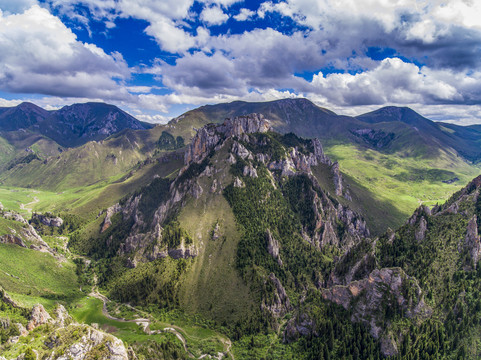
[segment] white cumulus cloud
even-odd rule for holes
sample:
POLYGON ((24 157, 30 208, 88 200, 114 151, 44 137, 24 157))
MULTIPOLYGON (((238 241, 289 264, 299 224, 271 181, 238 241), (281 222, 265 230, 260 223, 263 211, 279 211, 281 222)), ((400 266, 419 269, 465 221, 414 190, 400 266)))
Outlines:
POLYGON ((5 91, 31 93, 72 96, 99 96, 107 98, 124 96, 128 93, 122 90, 115 79, 126 79, 131 75, 127 65, 119 53, 107 54, 100 48, 92 44, 85 44, 77 40, 75 35, 56 17, 50 14, 47 10, 35 5, 21 14, 0 16, 0 88, 5 91))
POLYGON ((212 7, 208 7, 204 8, 204 9, 200 15, 200 19, 205 22, 209 25, 219 25, 225 22, 229 19, 229 16, 225 13, 223 11, 220 7, 216 6, 210 6, 212 7))

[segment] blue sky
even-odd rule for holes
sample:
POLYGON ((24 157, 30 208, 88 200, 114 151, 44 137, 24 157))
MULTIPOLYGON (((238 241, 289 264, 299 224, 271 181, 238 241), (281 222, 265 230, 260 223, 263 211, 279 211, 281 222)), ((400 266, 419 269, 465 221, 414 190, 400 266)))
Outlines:
POLYGON ((409 106, 433 120, 446 120, 462 124, 481 123, 481 1, 459 0, 273 0, 269 1, 231 0, 0 0, 0 106, 13 106, 22 101, 31 101, 49 109, 78 102, 101 101, 115 104, 142 120, 161 123, 199 105, 237 100, 264 101, 290 97, 305 97, 340 114, 355 115, 387 105, 409 106))

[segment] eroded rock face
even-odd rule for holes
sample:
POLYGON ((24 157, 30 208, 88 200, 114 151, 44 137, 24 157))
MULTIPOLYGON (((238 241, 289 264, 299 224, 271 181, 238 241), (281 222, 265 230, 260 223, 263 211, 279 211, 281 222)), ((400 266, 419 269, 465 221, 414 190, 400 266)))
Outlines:
POLYGON ((475 214, 468 223, 464 244, 459 244, 460 251, 464 250, 468 251, 473 263, 475 269, 477 264, 481 250, 481 241, 478 232, 477 216, 475 214))
POLYGON ((27 330, 30 331, 39 326, 45 324, 51 320, 51 317, 45 309, 42 304, 38 304, 33 307, 29 323, 27 325, 27 330))
POLYGON ((338 162, 335 162, 332 166, 332 170, 335 188, 335 192, 337 196, 342 196, 343 192, 343 188, 342 175, 341 175, 338 162))
POLYGON ((12 244, 17 245, 22 247, 26 247, 25 243, 23 242, 21 238, 12 234, 8 234, 0 236, 0 243, 7 244, 12 244))
POLYGON ((221 139, 221 135, 217 131, 216 126, 212 124, 212 125, 204 127, 198 130, 185 154, 184 161, 186 165, 190 164, 192 162, 201 162, 214 147, 219 143, 221 139))
POLYGON ((415 237, 418 242, 420 242, 424 240, 427 229, 427 222, 424 216, 422 216, 419 222, 419 224, 415 232, 415 237))
POLYGON ((253 113, 248 115, 235 117, 234 119, 229 118, 225 120, 223 124, 219 127, 219 131, 223 133, 228 137, 235 136, 239 136, 243 134, 256 133, 258 132, 261 133, 269 131, 271 128, 270 122, 264 118, 262 114, 253 113))
POLYGON ((276 274, 271 273, 266 281, 266 285, 272 288, 270 292, 271 296, 269 299, 264 299, 261 308, 265 310, 270 312, 275 318, 283 317, 287 312, 291 310, 290 301, 284 288, 279 280, 275 275, 276 274))
POLYGON ((122 209, 119 203, 118 203, 106 209, 106 214, 103 223, 102 223, 100 232, 102 233, 106 231, 112 224, 111 219, 113 215, 121 211, 122 209))
POLYGON ((208 154, 212 150, 218 146, 225 139, 235 136, 239 137, 245 134, 268 131, 271 127, 269 121, 259 114, 248 114, 250 115, 236 117, 233 119, 226 119, 223 124, 219 125, 212 124, 208 125, 197 131, 185 155, 184 163, 187 165, 193 162, 201 162, 208 154))
POLYGON ((280 267, 284 264, 283 263, 280 256, 280 248, 279 243, 272 235, 269 229, 267 229, 266 236, 268 253, 275 259, 276 259, 280 267))
POLYGON ((397 353, 396 343, 388 340, 389 319, 396 313, 402 313, 409 318, 429 316, 432 311, 424 302, 421 290, 416 279, 409 277, 401 268, 384 268, 372 271, 368 278, 358 281, 354 281, 345 286, 336 286, 326 289, 322 289, 322 294, 324 298, 344 307, 352 312, 351 320, 355 322, 362 322, 370 326, 371 335, 377 339, 380 337, 384 355, 389 356, 397 353))

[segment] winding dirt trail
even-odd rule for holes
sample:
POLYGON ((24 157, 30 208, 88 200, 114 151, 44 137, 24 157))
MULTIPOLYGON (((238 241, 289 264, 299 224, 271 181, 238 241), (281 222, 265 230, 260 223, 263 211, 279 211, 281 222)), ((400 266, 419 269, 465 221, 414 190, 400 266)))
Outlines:
MULTIPOLYGON (((89 296, 97 298, 103 302, 102 312, 104 316, 111 320, 122 322, 133 322, 143 327, 143 331, 148 335, 159 334, 164 332, 168 332, 172 333, 180 340, 183 345, 184 349, 187 353, 190 358, 196 358, 188 349, 186 340, 182 334, 175 328, 176 327, 181 331, 185 331, 181 328, 176 326, 175 327, 166 327, 161 330, 150 330, 151 319, 145 318, 141 318, 130 320, 115 317, 109 314, 107 307, 107 303, 111 301, 105 296, 99 293, 97 288, 95 286, 89 295, 89 296)), ((221 339, 221 341, 226 347, 225 353, 230 356, 231 360, 235 360, 233 355, 231 352, 232 342, 228 339, 221 339)), ((199 357, 200 360, 208 356, 208 354, 204 354, 199 357)), ((138 311, 137 309, 134 310, 138 311)))
POLYGON ((35 204, 39 202, 39 201, 38 197, 34 196, 32 201, 26 204, 21 203, 19 206, 21 210, 25 210, 29 212, 30 213, 32 213, 32 208, 28 208, 27 206, 30 206, 35 204))

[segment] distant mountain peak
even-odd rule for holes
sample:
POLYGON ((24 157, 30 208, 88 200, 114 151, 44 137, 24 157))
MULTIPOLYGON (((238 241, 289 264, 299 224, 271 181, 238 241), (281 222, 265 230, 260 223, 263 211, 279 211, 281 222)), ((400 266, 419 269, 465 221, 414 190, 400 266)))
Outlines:
POLYGON ((61 145, 68 147, 80 145, 92 140, 100 140, 125 129, 142 130, 150 127, 146 124, 142 123, 116 106, 99 102, 91 102, 68 105, 58 110, 48 111, 30 102, 24 102, 15 107, 1 109, 0 114, 0 131, 13 131, 23 129, 29 129, 52 139, 61 145))

